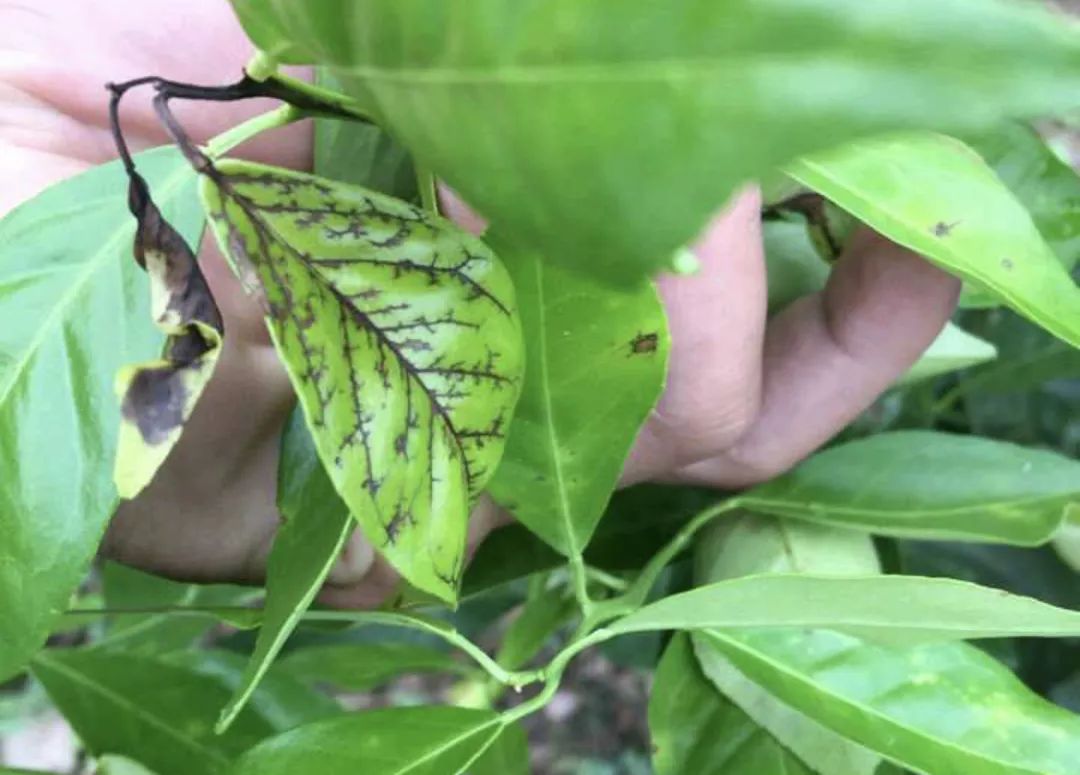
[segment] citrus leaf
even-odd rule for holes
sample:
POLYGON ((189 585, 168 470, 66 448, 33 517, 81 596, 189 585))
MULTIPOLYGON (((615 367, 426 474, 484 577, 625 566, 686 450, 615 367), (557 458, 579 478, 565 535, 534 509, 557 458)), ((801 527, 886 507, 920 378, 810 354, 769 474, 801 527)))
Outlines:
MULTIPOLYGON (((0 220, 0 359, 0 533, 0 608, 5 618, 0 633, 0 681, 20 668, 40 646, 83 577, 118 501, 112 474, 120 416, 114 389, 115 376, 122 365, 154 358, 161 352, 163 336, 151 325, 145 275, 130 257, 136 225, 125 205, 126 176, 120 163, 111 163, 59 183, 0 220)), ((187 240, 196 238, 204 222, 194 191, 194 176, 181 155, 170 148, 141 153, 136 160, 155 193, 160 210, 187 240)))
POLYGON ((439 0, 325 0, 303 3, 231 0, 256 45, 287 63, 320 63, 337 69, 347 87, 416 157, 523 247, 540 251, 545 258, 609 280, 631 282, 665 265, 739 186, 801 155, 876 131, 921 127, 981 129, 1006 115, 1056 113, 1077 103, 1078 39, 1074 29, 1033 4, 992 0, 682 0, 661 4, 646 0, 608 2, 472 0, 465 7, 439 0))
POLYGON ((1080 719, 1034 694, 1002 665, 970 644, 938 643, 899 649, 871 643, 835 632, 792 630, 730 634, 708 631, 694 636, 707 666, 711 648, 784 702, 855 741, 918 770, 946 775, 1072 775, 1080 750, 1080 719))
POLYGON ((511 724, 506 726, 495 740, 479 758, 469 766, 468 775, 530 775, 528 742, 521 724, 511 724))
POLYGON ((232 758, 276 731, 271 723, 251 709, 246 710, 226 735, 213 734, 214 713, 228 697, 228 690, 217 680, 190 669, 145 656, 76 650, 48 650, 36 656, 31 670, 92 754, 114 753, 132 758, 163 775, 212 775, 224 771, 232 758))
POLYGON ((148 485, 177 442, 215 368, 223 344, 223 320, 191 248, 181 234, 167 221, 152 200, 146 180, 132 171, 129 187, 129 206, 138 223, 134 243, 135 259, 150 277, 152 317, 157 326, 168 336, 163 357, 148 363, 125 366, 117 376, 116 390, 120 397, 122 413, 114 475, 120 497, 132 499, 148 485))
MULTIPOLYGON (((698 543, 695 559, 695 578, 710 582, 768 572, 800 572, 844 576, 880 573, 880 564, 871 538, 863 533, 773 517, 747 514, 712 524, 698 543)), ((880 757, 838 735, 812 718, 788 706, 744 675, 714 649, 707 649, 695 635, 693 645, 707 680, 753 720, 804 761, 816 772, 872 775, 880 761, 880 757)))
POLYGON ((709 683, 695 659, 689 637, 682 632, 672 638, 656 670, 648 707, 649 727, 652 739, 653 763, 657 775, 745 775, 811 775, 811 770, 709 683))
POLYGON ((387 643, 354 643, 307 647, 296 650, 282 657, 276 668, 302 681, 355 691, 368 691, 404 673, 443 672, 458 675, 475 675, 476 670, 444 651, 421 645, 391 642, 387 643))
POLYGON ((824 450, 789 472, 740 496, 740 503, 754 511, 847 527, 855 527, 887 535, 942 539, 957 538, 1035 546, 1047 542, 1061 524, 1068 504, 1080 502, 1080 463, 1050 452, 977 437, 925 431, 899 431, 870 437, 824 450))
POLYGON ((1028 125, 1011 122, 971 140, 972 147, 979 152, 1029 212, 1040 233, 1067 269, 1072 269, 1080 259, 1080 175, 1058 157, 1037 132, 1028 125))
POLYGON ((732 629, 779 627, 829 628, 884 643, 897 644, 1003 637, 1080 637, 1080 612, 1063 609, 1029 598, 950 579, 905 576, 857 576, 847 577, 776 573, 726 580, 661 599, 609 625, 608 630, 614 634, 664 629, 696 630, 709 628, 732 629))
POLYGON ((489 486, 492 497, 559 552, 571 557, 580 555, 588 544, 610 498, 638 432, 664 389, 669 341, 665 315, 656 291, 648 283, 632 290, 607 287, 590 278, 547 263, 538 255, 516 250, 496 235, 491 242, 506 264, 515 285, 524 333, 528 370, 507 443, 504 461, 489 486))
POLYGON ((899 135, 854 143, 792 163, 787 170, 796 179, 826 197, 884 235, 985 291, 1064 341, 1080 348, 1080 291, 1036 227, 1026 209, 978 154, 956 139, 927 133, 899 135))
POLYGON ((497 465, 522 379, 521 336, 509 277, 485 245, 443 219, 374 192, 296 172, 225 159, 203 178, 202 195, 220 243, 241 279, 263 300, 271 334, 289 372, 321 458, 332 481, 371 542, 410 583, 445 600, 454 601, 462 570, 469 507, 497 465))
MULTIPOLYGON (((838 734, 920 771, 953 775, 1070 772, 1080 740, 1078 719, 1037 697, 991 657, 968 644, 942 643, 903 649, 880 646, 834 632, 785 629, 695 632, 693 638, 696 653, 707 678, 782 738, 791 728, 781 730, 764 721, 754 691, 772 693, 773 720, 800 716, 807 723, 821 723, 838 734)), ((777 570, 816 573, 865 573, 866 567, 838 565, 836 558, 849 555, 853 535, 848 531, 756 516, 733 526, 720 522, 699 546, 698 579, 713 583, 742 574, 777 570)), ((826 765, 822 759, 806 758, 820 772, 849 772, 850 768, 826 765)))
POLYGON ((227 706, 222 709, 217 728, 224 729, 234 720, 265 674, 321 588, 355 527, 347 508, 333 487, 317 454, 309 431, 297 410, 291 418, 283 437, 278 476, 278 509, 283 521, 276 535, 267 563, 266 599, 262 624, 244 674, 227 706))
POLYGON ((500 719, 494 712, 451 707, 434 706, 379 709, 316 722, 282 734, 255 747, 236 762, 228 775, 294 775, 299 772, 317 772, 321 775, 354 775, 359 772, 387 775, 448 775, 458 773, 488 747, 500 732, 500 719))

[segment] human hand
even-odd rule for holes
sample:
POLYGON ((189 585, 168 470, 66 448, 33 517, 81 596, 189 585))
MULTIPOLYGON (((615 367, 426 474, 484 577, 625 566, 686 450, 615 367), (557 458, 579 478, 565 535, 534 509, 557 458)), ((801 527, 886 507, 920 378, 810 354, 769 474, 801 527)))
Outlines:
MULTIPOLYGON (((712 222, 695 248, 703 269, 692 277, 663 277, 658 282, 669 316, 673 345, 667 393, 640 435, 623 476, 624 483, 654 480, 736 488, 767 479, 791 466, 841 429, 917 359, 951 314, 960 283, 911 253, 867 232, 859 236, 837 264, 827 287, 766 321, 766 278, 757 192, 748 189, 712 222)), ((110 529, 103 551, 122 562, 174 577, 202 581, 260 581, 278 519, 275 504, 278 439, 294 399, 289 383, 266 335, 258 306, 246 297, 212 243, 201 248, 202 267, 221 308, 228 333, 219 367, 180 443, 145 494, 121 508, 110 529)), ((222 0, 191 0, 177 19, 162 1, 89 7, 74 0, 56 0, 45 7, 0 6, 0 169, 6 182, 0 194, 0 210, 6 210, 51 183, 114 155, 107 129, 103 83, 149 74, 210 85, 236 79, 251 49, 222 0), (179 48, 177 41, 197 41, 197 47, 179 48)), ((358 535, 335 570, 324 598, 336 605, 376 604, 393 586, 395 577, 358 535)), ((265 161, 298 168, 310 167, 311 129, 303 124, 253 142, 243 153, 265 161)), ((179 117, 196 140, 204 140, 268 106, 255 104, 178 106, 179 117)), ((124 115, 125 131, 135 149, 166 142, 147 103, 132 98, 124 115)), ((495 510, 487 503, 473 519, 475 540, 492 524, 495 510)), ((480 223, 457 200, 447 200, 447 211, 475 229, 480 223)))

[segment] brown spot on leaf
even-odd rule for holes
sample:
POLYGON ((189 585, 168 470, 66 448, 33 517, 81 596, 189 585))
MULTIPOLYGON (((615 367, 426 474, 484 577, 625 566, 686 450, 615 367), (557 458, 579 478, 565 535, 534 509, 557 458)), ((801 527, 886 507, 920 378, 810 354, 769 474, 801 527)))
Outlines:
POLYGON ((1001 261, 1001 267, 1007 271, 1011 271, 1014 267, 1014 262, 1009 258, 1003 258, 1001 261))
POLYGON ((657 351, 659 338, 657 332, 640 333, 629 342, 630 355, 636 355, 654 353, 657 351))
POLYGON ((948 237, 960 222, 958 221, 951 223, 947 223, 942 221, 937 223, 931 228, 931 232, 935 237, 942 238, 948 237))

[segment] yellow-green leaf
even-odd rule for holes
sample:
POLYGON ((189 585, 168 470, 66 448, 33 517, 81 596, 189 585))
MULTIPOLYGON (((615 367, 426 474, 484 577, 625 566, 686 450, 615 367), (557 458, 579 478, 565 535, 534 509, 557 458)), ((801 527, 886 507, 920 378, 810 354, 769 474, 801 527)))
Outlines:
POLYGON ((523 366, 521 336, 511 279, 482 242, 435 215, 375 192, 305 174, 232 160, 220 161, 203 180, 202 195, 220 243, 246 286, 262 300, 270 332, 289 372, 320 455, 333 482, 369 539, 411 584, 448 601, 454 600, 461 575, 468 510, 497 465, 519 390, 523 366))

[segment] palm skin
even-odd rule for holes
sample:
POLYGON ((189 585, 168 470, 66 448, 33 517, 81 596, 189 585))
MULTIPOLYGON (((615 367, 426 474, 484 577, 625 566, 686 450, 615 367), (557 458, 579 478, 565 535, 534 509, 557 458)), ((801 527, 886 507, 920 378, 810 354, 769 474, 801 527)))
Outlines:
MULTIPOLYGON (((662 277, 657 282, 668 313, 673 343, 667 391, 640 435, 623 474, 624 484, 650 480, 736 488, 764 480, 790 467, 823 443, 866 407, 919 357, 951 314, 960 284, 917 256, 870 233, 860 234, 836 265, 827 287, 766 320, 766 281, 757 192, 747 188, 712 221, 694 247, 703 269, 692 277, 662 277)), ((0 212, 5 212, 50 184, 115 156, 107 125, 105 83, 152 74, 192 83, 218 84, 236 80, 252 51, 224 0, 188 0, 181 11, 162 0, 92 4, 76 0, 54 0, 48 4, 0 3, 0 212)), ((222 310, 228 335, 220 364, 183 437, 151 486, 139 498, 122 506, 110 528, 103 551, 119 561, 176 578, 204 581, 259 581, 279 517, 274 503, 279 436, 294 401, 290 385, 269 341, 258 306, 246 297, 214 246, 207 241, 200 252, 203 269, 222 310)), ((395 578, 358 535, 333 572, 323 599, 342 606, 374 605, 392 588, 395 578)), ((251 142, 241 154, 296 169, 311 166, 311 128, 303 123, 251 142)), ((179 105, 178 115, 195 140, 203 140, 270 106, 256 100, 250 103, 179 105)), ((123 114, 126 135, 135 149, 167 142, 147 101, 132 95, 123 114)), ((479 229, 482 223, 458 200, 444 196, 444 209, 467 227, 479 229)), ((495 508, 484 502, 473 518, 473 541, 479 540, 497 518, 495 508)))

